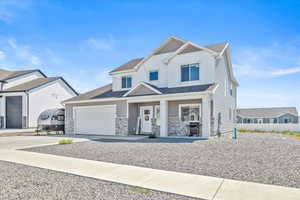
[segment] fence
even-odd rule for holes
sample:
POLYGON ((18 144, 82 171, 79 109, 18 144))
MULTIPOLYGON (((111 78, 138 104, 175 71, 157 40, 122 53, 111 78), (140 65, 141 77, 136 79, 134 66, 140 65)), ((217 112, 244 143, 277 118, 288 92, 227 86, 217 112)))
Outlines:
POLYGON ((253 130, 268 131, 276 131, 280 132, 284 131, 299 132, 300 132, 300 123, 296 124, 237 124, 237 129, 253 130))

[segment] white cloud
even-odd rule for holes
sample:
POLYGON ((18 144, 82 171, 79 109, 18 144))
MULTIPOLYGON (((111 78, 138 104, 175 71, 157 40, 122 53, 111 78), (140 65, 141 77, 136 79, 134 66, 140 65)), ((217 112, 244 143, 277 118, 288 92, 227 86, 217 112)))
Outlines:
POLYGON ((250 46, 246 47, 239 47, 235 52, 234 50, 233 55, 234 60, 233 65, 235 71, 238 77, 243 77, 245 76, 263 78, 269 78, 288 75, 298 73, 300 72, 300 42, 296 40, 292 42, 283 44, 275 43, 269 46, 257 47, 250 46))
POLYGON ((19 9, 23 9, 28 8, 30 4, 30 0, 0 0, 0 21, 2 21, 6 23, 11 23, 16 16, 19 9))
POLYGON ((107 39, 102 38, 104 39, 98 38, 91 38, 86 41, 89 47, 99 50, 112 50, 115 44, 115 40, 111 37, 107 39))
POLYGON ((276 76, 286 75, 290 74, 299 73, 300 71, 300 67, 296 67, 294 68, 282 69, 276 70, 271 72, 271 75, 276 76))
POLYGON ((2 51, 0 49, 0 61, 4 61, 6 57, 6 54, 2 51))
POLYGON ((7 41, 7 42, 10 47, 14 52, 17 57, 27 62, 29 62, 30 65, 34 65, 36 66, 41 64, 41 61, 39 57, 32 52, 28 46, 20 45, 17 43, 16 39, 12 38, 9 38, 7 41))

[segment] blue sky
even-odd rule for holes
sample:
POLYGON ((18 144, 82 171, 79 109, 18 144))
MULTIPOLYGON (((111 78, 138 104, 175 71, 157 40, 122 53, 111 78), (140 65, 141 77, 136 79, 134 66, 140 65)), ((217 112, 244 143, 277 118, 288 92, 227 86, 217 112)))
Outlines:
POLYGON ((132 0, 108 1, 88 0, 84 1, 76 0, 0 0, 0 67, 13 70, 39 68, 49 76, 62 76, 80 92, 84 92, 110 82, 107 72, 132 58, 145 56, 170 35, 175 35, 202 45, 207 45, 226 41, 230 43, 233 65, 237 79, 240 83, 238 103, 242 107, 289 106, 297 106, 300 111, 300 1, 278 0, 272 2, 267 0, 235 1, 203 1, 199 0, 191 1, 159 1, 151 0, 143 1, 132 0))

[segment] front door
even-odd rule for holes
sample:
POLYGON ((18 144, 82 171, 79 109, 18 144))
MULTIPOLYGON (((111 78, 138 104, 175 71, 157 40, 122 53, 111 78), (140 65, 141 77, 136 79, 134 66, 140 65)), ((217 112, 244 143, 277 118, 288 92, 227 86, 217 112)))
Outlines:
POLYGON ((152 124, 153 110, 153 106, 144 106, 140 107, 141 126, 141 132, 144 133, 151 133, 152 131, 152 124))
POLYGON ((7 96, 6 99, 6 128, 22 128, 22 96, 7 96))

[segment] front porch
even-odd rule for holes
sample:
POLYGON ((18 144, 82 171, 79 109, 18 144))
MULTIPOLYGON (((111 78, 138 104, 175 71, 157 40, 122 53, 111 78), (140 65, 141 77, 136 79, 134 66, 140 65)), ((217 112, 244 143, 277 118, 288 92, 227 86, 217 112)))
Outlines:
POLYGON ((205 138, 209 138, 213 124, 211 123, 212 115, 209 94, 201 97, 189 97, 185 96, 173 98, 156 100, 157 99, 145 99, 137 98, 133 100, 128 100, 127 104, 128 112, 128 135, 134 135, 153 134, 158 137, 185 137, 189 136, 205 138))

